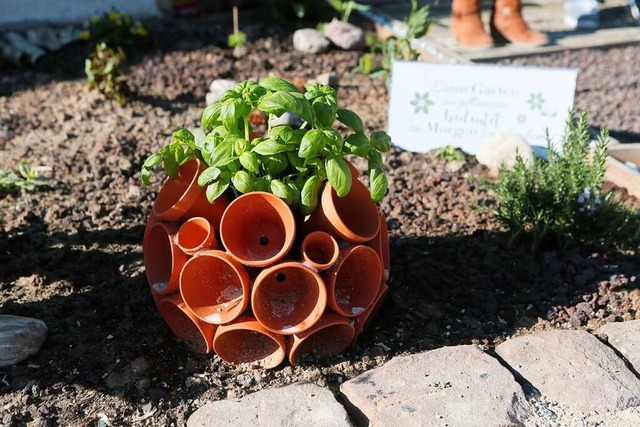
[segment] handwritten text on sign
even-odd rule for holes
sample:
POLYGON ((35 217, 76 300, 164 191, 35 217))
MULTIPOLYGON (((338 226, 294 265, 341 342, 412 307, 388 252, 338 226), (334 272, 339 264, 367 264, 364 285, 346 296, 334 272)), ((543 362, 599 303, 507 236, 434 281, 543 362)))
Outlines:
POLYGON ((485 142, 498 134, 513 133, 521 135, 532 145, 545 146, 547 129, 553 141, 557 141, 563 132, 569 109, 572 108, 577 74, 577 70, 479 65, 448 65, 411 62, 393 62, 389 116, 389 132, 395 144, 408 150, 422 152, 446 145, 458 147, 469 153, 476 153, 485 142))

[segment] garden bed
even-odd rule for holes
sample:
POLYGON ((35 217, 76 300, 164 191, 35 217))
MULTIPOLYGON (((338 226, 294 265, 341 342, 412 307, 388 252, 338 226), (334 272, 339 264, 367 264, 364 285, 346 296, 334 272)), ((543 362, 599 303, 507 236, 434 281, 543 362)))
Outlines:
MULTIPOLYGON (((208 44, 223 39, 224 31, 202 24, 168 26, 156 25, 157 44, 153 51, 134 59, 129 75, 134 97, 123 108, 88 90, 82 77, 82 47, 73 45, 31 70, 3 69, 0 76, 0 168, 13 168, 21 158, 52 168, 48 189, 0 198, 0 301, 2 313, 35 317, 44 320, 50 329, 46 343, 37 355, 15 367, 0 371, 0 403, 3 423, 18 426, 35 420, 37 425, 146 425, 183 425, 187 417, 206 401, 235 397, 260 389, 306 380, 337 390, 339 384, 399 354, 472 342, 490 348, 512 335, 552 328, 596 329, 602 323, 640 318, 639 254, 608 247, 585 247, 532 254, 528 246, 509 245, 510 235, 492 215, 493 199, 486 170, 470 155, 462 162, 448 162, 431 154, 417 154, 395 149, 386 157, 391 189, 380 206, 388 221, 391 244, 390 295, 375 320, 343 357, 316 364, 265 371, 248 366, 230 366, 216 357, 192 354, 171 332, 156 311, 145 278, 141 244, 146 220, 162 174, 149 189, 140 186, 139 169, 146 156, 166 143, 174 128, 197 125, 209 82, 214 78, 257 79, 269 74, 308 79, 333 70, 340 76, 339 104, 360 114, 369 131, 386 128, 388 94, 383 81, 348 73, 358 62, 359 53, 336 50, 313 56, 292 52, 290 34, 275 34, 252 43, 245 58, 234 60, 230 51, 208 44)), ((640 62, 637 47, 557 54, 525 60, 533 64, 581 67, 575 106, 592 110, 592 122, 597 126, 609 125, 620 140, 630 142, 640 133, 635 100, 640 94, 639 76, 629 64, 640 62)))

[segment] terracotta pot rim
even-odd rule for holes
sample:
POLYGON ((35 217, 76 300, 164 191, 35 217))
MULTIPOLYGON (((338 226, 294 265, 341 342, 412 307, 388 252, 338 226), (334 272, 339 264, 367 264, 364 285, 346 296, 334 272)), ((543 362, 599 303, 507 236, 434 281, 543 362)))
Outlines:
POLYGON ((327 290, 323 279, 316 271, 300 262, 291 261, 287 261, 264 269, 259 273, 254 282, 251 292, 251 305, 256 320, 266 329, 273 333, 284 335, 292 335, 303 331, 313 327, 321 317, 327 306, 327 290), (312 275, 318 288, 318 300, 307 317, 293 327, 287 330, 274 328, 267 324, 261 319, 262 315, 258 314, 256 301, 257 297, 256 295, 259 291, 264 279, 276 269, 293 268, 301 269, 312 275), (303 329, 297 328, 297 325, 309 322, 310 326, 303 329))
POLYGON ((179 271, 187 260, 187 255, 181 252, 174 241, 172 231, 177 232, 177 225, 158 221, 150 226, 145 236, 145 241, 143 241, 145 270, 147 278, 152 294, 163 296, 171 294, 177 291, 179 286, 179 271), (156 249, 154 248, 150 249, 146 247, 147 240, 156 228, 162 228, 169 243, 169 247, 171 252, 171 272, 168 278, 166 289, 159 291, 156 289, 149 276, 148 259, 151 256, 149 252, 156 249), (178 286, 173 286, 170 284, 175 281, 178 281, 178 286))
POLYGON ((325 329, 336 326, 348 327, 350 332, 350 338, 342 351, 349 347, 357 335, 355 326, 353 320, 334 312, 326 312, 323 315, 313 327, 301 333, 295 334, 291 337, 291 343, 288 354, 290 364, 295 367, 299 356, 298 352, 300 347, 308 338, 325 329))
MULTIPOLYGON (((180 274, 179 287, 180 294, 185 304, 194 315, 200 320, 206 323, 217 324, 222 324, 234 321, 241 316, 247 308, 249 304, 251 288, 250 280, 247 272, 226 252, 214 249, 209 249, 198 252, 190 259, 185 263, 180 274), (183 287, 182 274, 188 264, 197 262, 206 257, 213 257, 225 263, 230 266, 239 279, 243 291, 242 296, 237 298, 242 299, 241 303, 238 307, 234 307, 230 312, 236 313, 226 317, 222 317, 220 323, 215 323, 205 318, 198 312, 202 310, 193 308, 189 302, 190 299, 185 298, 184 285, 183 287)), ((215 304, 210 307, 215 307, 222 304, 215 304)))
MULTIPOLYGON (((157 212, 157 206, 155 202, 151 212, 160 219, 171 220, 176 220, 186 213, 193 205, 204 188, 199 187, 198 183, 199 173, 202 168, 202 163, 197 157, 184 163, 181 167, 182 168, 194 161, 196 165, 196 171, 183 194, 176 200, 172 206, 161 212, 157 212), (198 191, 190 191, 188 191, 194 189, 198 191)), ((158 195, 169 185, 172 178, 167 178, 162 186, 158 195)))
POLYGON ((338 259, 340 250, 337 240, 330 234, 324 231, 313 231, 306 236, 303 240, 301 246, 301 251, 303 259, 305 264, 308 264, 316 270, 321 271, 328 269, 336 263, 338 259), (312 260, 307 256, 305 249, 308 239, 312 238, 319 235, 326 236, 331 239, 334 249, 334 253, 330 261, 323 263, 319 263, 312 260))
POLYGON ((175 238, 176 245, 185 253, 189 255, 194 255, 199 251, 208 247, 207 243, 212 244, 215 239, 215 231, 213 226, 210 221, 203 217, 192 217, 185 221, 179 228, 175 238), (192 249, 184 247, 180 242, 180 234, 183 229, 185 225, 196 221, 206 223, 207 227, 207 233, 206 237, 203 242, 192 249))
POLYGON ((266 369, 271 369, 276 367, 282 363, 286 357, 287 353, 284 337, 272 332, 267 329, 254 318, 246 317, 241 316, 230 323, 219 326, 216 330, 213 339, 213 348, 221 359, 234 364, 237 362, 231 362, 221 357, 219 352, 216 348, 216 342, 219 337, 227 333, 246 330, 256 332, 268 337, 278 345, 278 350, 271 355, 267 356, 267 359, 274 359, 274 363, 262 366, 266 369))
MULTIPOLYGON (((335 200, 339 198, 337 194, 329 182, 327 182, 322 192, 321 199, 321 206, 317 207, 324 209, 324 214, 338 234, 347 241, 359 244, 373 239, 379 230, 379 218, 376 208, 376 222, 377 224, 375 232, 372 232, 367 235, 360 235, 353 231, 343 220, 336 208, 335 200)), ((352 192, 359 185, 363 187, 366 191, 366 187, 358 179, 353 179, 351 190, 352 192)), ((375 202, 371 201, 372 205, 375 202)))
POLYGON ((227 253, 237 261, 244 265, 251 267, 267 267, 281 260, 290 250, 294 243, 297 226, 293 212, 286 202, 278 197, 270 193, 262 191, 255 191, 243 194, 229 203, 222 216, 220 224, 220 236, 223 246, 227 249, 227 253), (285 212, 284 217, 281 215, 285 230, 285 238, 283 246, 276 254, 267 259, 259 260, 248 260, 241 257, 231 251, 225 240, 225 233, 224 231, 227 217, 231 215, 231 208, 241 200, 247 197, 257 197, 259 196, 267 200, 280 213, 285 212))
POLYGON ((162 298, 158 303, 158 310, 166 323, 166 319, 162 313, 162 309, 165 305, 170 304, 183 313, 192 321, 197 328, 205 344, 205 348, 206 353, 210 353, 213 349, 213 339, 214 333, 213 329, 210 339, 208 339, 204 330, 203 329, 203 323, 208 326, 214 328, 214 326, 201 321, 188 307, 179 293, 173 293, 162 298), (179 306, 183 304, 186 310, 182 307, 179 306))

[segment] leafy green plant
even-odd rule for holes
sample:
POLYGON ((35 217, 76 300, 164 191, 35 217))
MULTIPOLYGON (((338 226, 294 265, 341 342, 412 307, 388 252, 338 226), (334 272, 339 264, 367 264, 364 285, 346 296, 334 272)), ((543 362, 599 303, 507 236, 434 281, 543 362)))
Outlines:
POLYGON ((91 21, 84 23, 85 30, 79 35, 82 39, 87 40, 94 44, 104 43, 108 46, 126 50, 134 48, 140 45, 142 41, 148 36, 147 29, 138 21, 134 21, 131 17, 120 12, 114 9, 99 16, 93 15, 91 21))
MULTIPOLYGON (((393 60, 415 60, 421 55, 411 44, 411 40, 423 37, 427 33, 432 20, 430 14, 430 9, 428 5, 418 8, 417 0, 411 0, 411 10, 409 16, 404 22, 407 28, 407 30, 404 36, 392 36, 383 41, 376 39, 370 39, 370 49, 373 54, 378 53, 382 53, 382 60, 379 67, 375 66, 369 68, 376 71, 371 73, 372 76, 383 76, 387 78, 391 72, 391 68, 393 60)), ((363 58, 370 57, 364 61, 371 62, 371 54, 364 54, 363 58)), ((354 71, 358 72, 359 70, 357 66, 354 71)), ((366 69, 362 69, 367 75, 366 69)))
POLYGON ((533 246, 537 248, 546 244, 563 244, 572 240, 593 242, 608 241, 624 245, 636 246, 640 241, 640 216, 637 211, 623 206, 612 192, 602 192, 608 152, 606 145, 607 130, 602 131, 591 151, 588 121, 586 113, 578 115, 570 113, 560 151, 556 151, 548 138, 548 161, 535 158, 530 165, 518 154, 513 170, 502 170, 495 189, 497 202, 496 212, 497 218, 510 228, 515 237, 526 236, 532 239, 533 246))
POLYGON ((116 50, 110 48, 104 43, 98 43, 95 50, 85 62, 85 73, 87 77, 88 85, 90 89, 96 89, 110 99, 114 99, 122 104, 125 100, 124 92, 126 85, 120 67, 121 62, 125 59, 125 55, 121 47, 116 50))
POLYGON ((459 149, 450 145, 448 145, 434 150, 435 157, 446 160, 447 162, 456 161, 464 161, 465 159, 464 153, 459 149))
POLYGON ((31 191, 36 187, 45 184, 45 180, 38 177, 37 171, 30 166, 25 160, 21 160, 19 166, 17 175, 14 171, 8 170, 0 169, 0 193, 6 193, 22 189, 31 191))
POLYGON ((327 180, 339 197, 347 196, 352 186, 352 176, 344 155, 354 155, 367 159, 371 198, 379 202, 386 193, 388 184, 383 165, 382 153, 389 150, 392 142, 386 132, 376 131, 367 138, 362 120, 351 110, 338 108, 336 92, 332 87, 316 83, 308 83, 303 94, 291 82, 275 77, 266 77, 259 82, 247 81, 236 84, 234 88, 223 95, 220 100, 203 111, 201 123, 208 135, 198 142, 190 131, 183 129, 174 132, 172 142, 148 158, 143 167, 141 177, 144 184, 149 184, 151 170, 162 165, 170 177, 175 176, 182 164, 196 156, 209 166, 199 176, 199 185, 205 186, 208 199, 212 201, 231 186, 240 194, 255 191, 267 191, 281 198, 304 215, 309 214, 316 208, 323 183, 327 180), (247 116, 256 109, 268 115, 268 130, 266 136, 251 139, 252 128, 247 116), (305 121, 299 129, 286 125, 271 126, 272 119, 292 111, 305 121), (333 126, 335 119, 347 126, 351 132, 345 139, 333 126))
POLYGON ((369 10, 370 6, 358 3, 352 0, 325 0, 326 4, 327 3, 339 13, 341 21, 345 22, 349 22, 350 14, 355 10, 369 10))

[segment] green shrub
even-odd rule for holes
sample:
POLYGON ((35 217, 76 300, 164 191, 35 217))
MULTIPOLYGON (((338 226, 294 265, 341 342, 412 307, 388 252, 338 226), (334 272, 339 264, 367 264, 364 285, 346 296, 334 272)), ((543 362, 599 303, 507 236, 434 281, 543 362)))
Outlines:
POLYGON ((110 48, 104 43, 98 43, 95 50, 85 62, 85 73, 87 77, 88 85, 90 89, 96 89, 106 96, 107 98, 117 100, 121 105, 125 100, 124 92, 126 85, 120 67, 121 62, 125 59, 125 55, 121 47, 116 50, 110 48))
POLYGON ((570 113, 560 151, 556 151, 548 137, 548 160, 534 159, 533 163, 528 164, 518 154, 513 170, 502 170, 496 186, 497 207, 496 212, 497 218, 509 227, 515 237, 526 237, 531 239, 534 249, 543 245, 565 245, 573 241, 597 243, 611 243, 635 248, 640 241, 640 216, 636 210, 624 207, 613 192, 602 192, 608 152, 606 144, 608 133, 606 129, 601 132, 591 151, 588 121, 586 113, 577 115, 570 113))
POLYGON ((100 16, 94 15, 90 21, 84 23, 85 30, 80 34, 81 38, 87 40, 92 44, 104 43, 108 46, 115 48, 121 48, 125 50, 132 49, 138 46, 148 36, 147 31, 139 21, 135 21, 129 16, 115 10, 113 10, 100 16))

